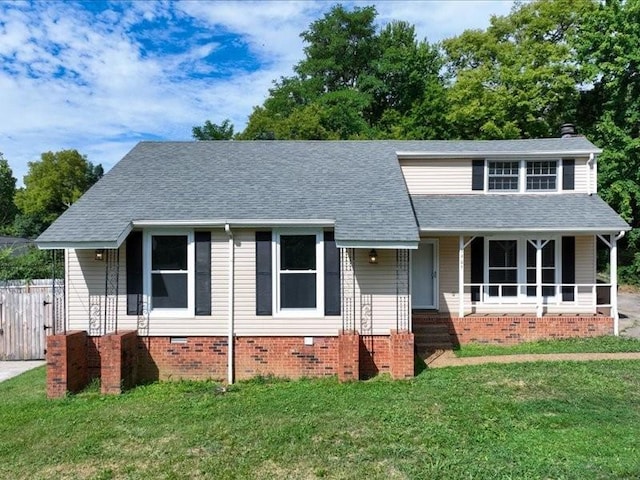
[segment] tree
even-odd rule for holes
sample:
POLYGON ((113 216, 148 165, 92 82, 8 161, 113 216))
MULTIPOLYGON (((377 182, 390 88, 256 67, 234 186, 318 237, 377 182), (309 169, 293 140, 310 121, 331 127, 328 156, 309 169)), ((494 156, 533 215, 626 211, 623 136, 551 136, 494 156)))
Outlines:
POLYGON ((295 75, 276 81, 263 105, 255 108, 244 132, 237 137, 243 139, 275 138, 286 139, 433 138, 446 133, 443 121, 444 105, 434 97, 444 98, 442 80, 439 75, 442 62, 437 48, 416 40, 414 27, 406 22, 391 22, 378 33, 375 25, 376 11, 374 7, 346 9, 340 5, 336 5, 320 19, 313 22, 301 35, 305 42, 305 58, 294 67, 295 75), (425 101, 435 100, 434 109, 426 106, 425 101))
POLYGON ((581 24, 597 6, 593 0, 539 0, 529 3, 516 4, 510 15, 502 17, 492 17, 487 31, 471 30, 444 42, 449 82, 447 97, 449 105, 448 122, 457 138, 530 138, 556 136, 558 125, 575 117, 580 85, 584 78, 582 68, 577 64, 571 43, 581 24))
POLYGON ((634 228, 623 241, 620 258, 621 262, 620 275, 622 281, 640 283, 640 74, 640 34, 638 28, 640 24, 640 0, 609 0, 598 5, 597 10, 585 18, 575 42, 578 60, 587 77, 587 85, 592 87, 583 92, 579 106, 581 117, 588 120, 585 130, 604 151, 599 158, 599 188, 604 199, 626 219, 634 228))
POLYGON ((220 125, 215 124, 208 120, 206 120, 203 126, 194 126, 192 129, 192 134, 193 138, 200 141, 215 140, 232 140, 234 133, 234 127, 229 119, 225 119, 220 125))
POLYGON ((29 169, 24 178, 25 187, 17 192, 15 196, 15 202, 20 212, 16 220, 16 230, 26 236, 35 236, 39 234, 72 204, 102 176, 103 170, 101 165, 94 166, 86 157, 74 150, 64 150, 57 152, 48 152, 41 154, 41 161, 29 162, 29 169))
POLYGON ((16 191, 16 180, 10 167, 7 160, 4 158, 2 153, 0 153, 0 232, 8 232, 13 222, 17 212, 17 208, 14 202, 14 198, 16 191))

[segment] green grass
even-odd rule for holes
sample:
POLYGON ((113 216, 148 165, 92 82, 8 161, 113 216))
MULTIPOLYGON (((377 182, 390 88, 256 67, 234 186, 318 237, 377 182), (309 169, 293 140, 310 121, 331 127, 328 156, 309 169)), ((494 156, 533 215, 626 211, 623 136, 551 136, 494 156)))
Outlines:
POLYGON ((529 342, 513 345, 503 345, 474 343, 460 346, 455 352, 457 357, 470 357, 500 355, 529 354, 570 353, 607 353, 630 352, 640 352, 640 340, 629 338, 610 336, 602 336, 590 338, 577 338, 558 340, 548 340, 529 342))
POLYGON ((0 384, 0 478, 48 479, 52 478, 133 479, 230 478, 316 478, 372 479, 405 478, 446 479, 623 479, 640 477, 640 361, 612 361, 608 362, 517 364, 428 370, 414 380, 394 382, 384 378, 340 385, 335 379, 284 382, 264 380, 238 384, 225 394, 216 395, 214 382, 162 383, 139 387, 121 396, 100 396, 95 385, 83 393, 58 400, 46 400, 44 390, 45 375, 43 367, 0 384))

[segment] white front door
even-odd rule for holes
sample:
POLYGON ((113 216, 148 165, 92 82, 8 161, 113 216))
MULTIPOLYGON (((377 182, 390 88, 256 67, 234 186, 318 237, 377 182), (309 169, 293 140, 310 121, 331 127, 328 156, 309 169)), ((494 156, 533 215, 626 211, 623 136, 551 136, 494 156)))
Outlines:
POLYGON ((418 249, 412 252, 412 309, 437 309, 438 291, 437 262, 437 240, 421 240, 418 249))

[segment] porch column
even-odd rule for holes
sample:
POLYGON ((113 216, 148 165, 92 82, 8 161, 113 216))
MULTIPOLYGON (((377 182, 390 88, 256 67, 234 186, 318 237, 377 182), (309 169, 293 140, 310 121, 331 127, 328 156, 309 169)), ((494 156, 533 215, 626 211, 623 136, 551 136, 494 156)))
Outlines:
POLYGON ((458 284, 459 292, 459 311, 458 315, 460 318, 464 317, 464 248, 465 250, 464 236, 460 234, 459 239, 459 280, 458 284))
POLYGON ((536 317, 541 318, 543 313, 542 284, 542 240, 535 240, 536 254, 536 317))
POLYGON ((617 242, 618 238, 612 234, 610 237, 610 288, 611 314, 614 320, 614 335, 619 336, 619 320, 617 296, 617 242))

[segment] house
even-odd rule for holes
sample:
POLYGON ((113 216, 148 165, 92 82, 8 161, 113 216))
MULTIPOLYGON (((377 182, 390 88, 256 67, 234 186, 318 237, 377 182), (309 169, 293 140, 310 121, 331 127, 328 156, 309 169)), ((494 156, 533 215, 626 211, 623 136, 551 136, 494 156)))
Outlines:
POLYGON ((617 333, 616 282, 616 243, 630 228, 597 194, 597 156, 601 151, 582 136, 568 134, 562 138, 488 141, 341 141, 141 142, 36 240, 40 248, 64 249, 66 266, 66 311, 49 343, 49 384, 51 396, 77 387, 93 376, 102 376, 102 391, 114 391, 141 379, 196 378, 239 379, 268 374, 291 377, 337 375, 342 379, 367 377, 384 371, 399 379, 413 375, 414 353, 471 341, 512 343, 525 340, 617 333), (599 239, 610 249, 611 283, 599 284, 596 279, 596 245, 599 239))

